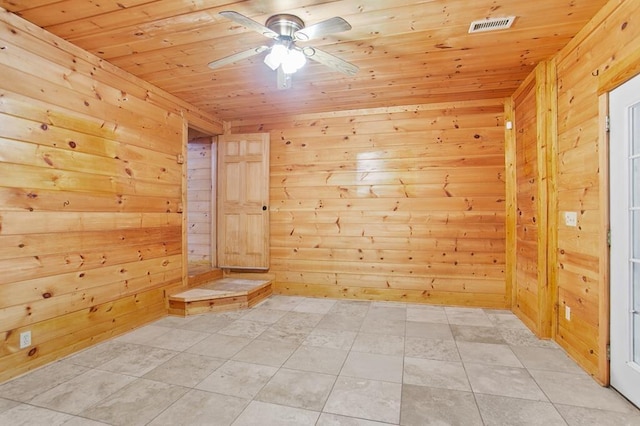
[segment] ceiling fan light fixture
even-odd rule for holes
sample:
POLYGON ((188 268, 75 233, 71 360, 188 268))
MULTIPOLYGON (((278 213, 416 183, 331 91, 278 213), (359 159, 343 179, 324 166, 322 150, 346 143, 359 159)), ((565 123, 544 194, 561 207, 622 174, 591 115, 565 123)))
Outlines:
POLYGON ((275 70, 285 61, 288 56, 288 48, 281 44, 275 44, 271 49, 270 53, 265 57, 264 62, 269 67, 273 70, 275 70))
POLYGON ((292 74, 302 68, 306 63, 306 58, 304 54, 300 50, 294 49, 290 49, 287 56, 281 65, 283 67, 283 71, 287 74, 292 74))

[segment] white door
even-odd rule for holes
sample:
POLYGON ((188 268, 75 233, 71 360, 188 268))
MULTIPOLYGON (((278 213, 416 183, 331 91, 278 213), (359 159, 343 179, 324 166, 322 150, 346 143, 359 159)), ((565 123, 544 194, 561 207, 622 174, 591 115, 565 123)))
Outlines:
POLYGON ((640 75, 610 93, 610 215, 611 227, 610 292, 611 362, 610 367, 611 385, 624 395, 636 405, 640 407, 640 75))

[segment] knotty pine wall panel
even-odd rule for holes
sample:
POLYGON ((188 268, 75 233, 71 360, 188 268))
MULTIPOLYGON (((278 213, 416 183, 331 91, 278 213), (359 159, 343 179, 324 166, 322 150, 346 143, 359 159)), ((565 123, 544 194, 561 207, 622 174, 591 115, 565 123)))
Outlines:
POLYGON ((607 271, 602 269, 601 257, 606 255, 606 229, 601 219, 608 209, 601 192, 608 189, 602 186, 598 157, 600 151, 607 148, 601 137, 598 103, 598 88, 600 77, 610 69, 636 56, 640 38, 640 26, 636 24, 640 16, 640 3, 631 0, 616 2, 609 2, 571 43, 556 56, 558 87, 558 246, 554 248, 558 253, 558 264, 553 266, 558 272, 559 311, 556 341, 589 372, 605 384, 608 380, 608 368, 605 351, 608 340, 608 290, 607 271), (578 215, 578 227, 567 227, 562 217, 565 211, 576 211, 578 215), (566 320, 564 316, 565 305, 571 307, 571 320, 566 320))
POLYGON ((537 332, 538 316, 538 237, 539 227, 538 201, 539 180, 537 164, 538 160, 538 148, 536 88, 535 72, 533 73, 514 97, 516 140, 516 253, 516 279, 514 284, 515 298, 515 303, 512 309, 529 328, 537 332))
POLYGON ((187 177, 188 223, 188 263, 213 265, 212 248, 216 244, 212 239, 212 227, 214 222, 212 216, 212 198, 213 194, 212 167, 212 148, 211 137, 206 140, 200 140, 196 139, 189 141, 187 151, 187 162, 188 166, 187 177))
POLYGON ((166 292, 183 285, 185 270, 183 263, 183 167, 178 157, 184 155, 185 117, 211 132, 221 127, 214 119, 207 124, 207 115, 28 23, 9 13, 0 15, 0 229, 0 381, 4 380, 166 315, 166 292), (33 345, 19 349, 19 334, 31 331, 33 345))
POLYGON ((276 122, 255 123, 238 121, 232 124, 232 133, 271 132, 270 176, 271 242, 271 273, 275 274, 275 287, 277 292, 319 297, 335 297, 388 300, 471 306, 507 307, 504 271, 505 265, 504 100, 438 104, 286 117, 276 122))

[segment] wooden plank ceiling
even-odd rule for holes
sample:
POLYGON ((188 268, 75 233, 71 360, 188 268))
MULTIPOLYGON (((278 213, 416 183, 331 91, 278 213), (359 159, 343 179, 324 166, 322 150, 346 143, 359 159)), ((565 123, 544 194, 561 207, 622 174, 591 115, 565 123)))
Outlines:
POLYGON ((208 0, 0 0, 0 6, 224 120, 258 120, 276 115, 491 98, 509 96, 539 61, 549 58, 566 44, 607 1, 603 0, 339 0, 272 0, 250 1, 208 0), (219 15, 224 10, 237 11, 261 23, 273 14, 286 13, 297 15, 309 25, 340 15, 352 25, 352 30, 297 44, 318 47, 360 67, 356 76, 344 75, 312 61, 294 75, 291 90, 276 90, 276 74, 262 62, 266 53, 214 70, 207 67, 208 62, 254 47, 271 44, 270 40, 219 15), (511 29, 494 32, 467 34, 472 20, 510 15, 518 17, 511 29))

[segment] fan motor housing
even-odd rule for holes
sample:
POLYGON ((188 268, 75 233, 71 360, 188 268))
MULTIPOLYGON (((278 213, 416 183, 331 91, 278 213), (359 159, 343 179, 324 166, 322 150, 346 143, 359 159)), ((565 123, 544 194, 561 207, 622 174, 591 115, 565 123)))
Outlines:
POLYGON ((296 16, 288 14, 277 14, 267 19, 266 23, 266 27, 282 36, 293 39, 296 32, 304 28, 305 26, 304 22, 296 16))

